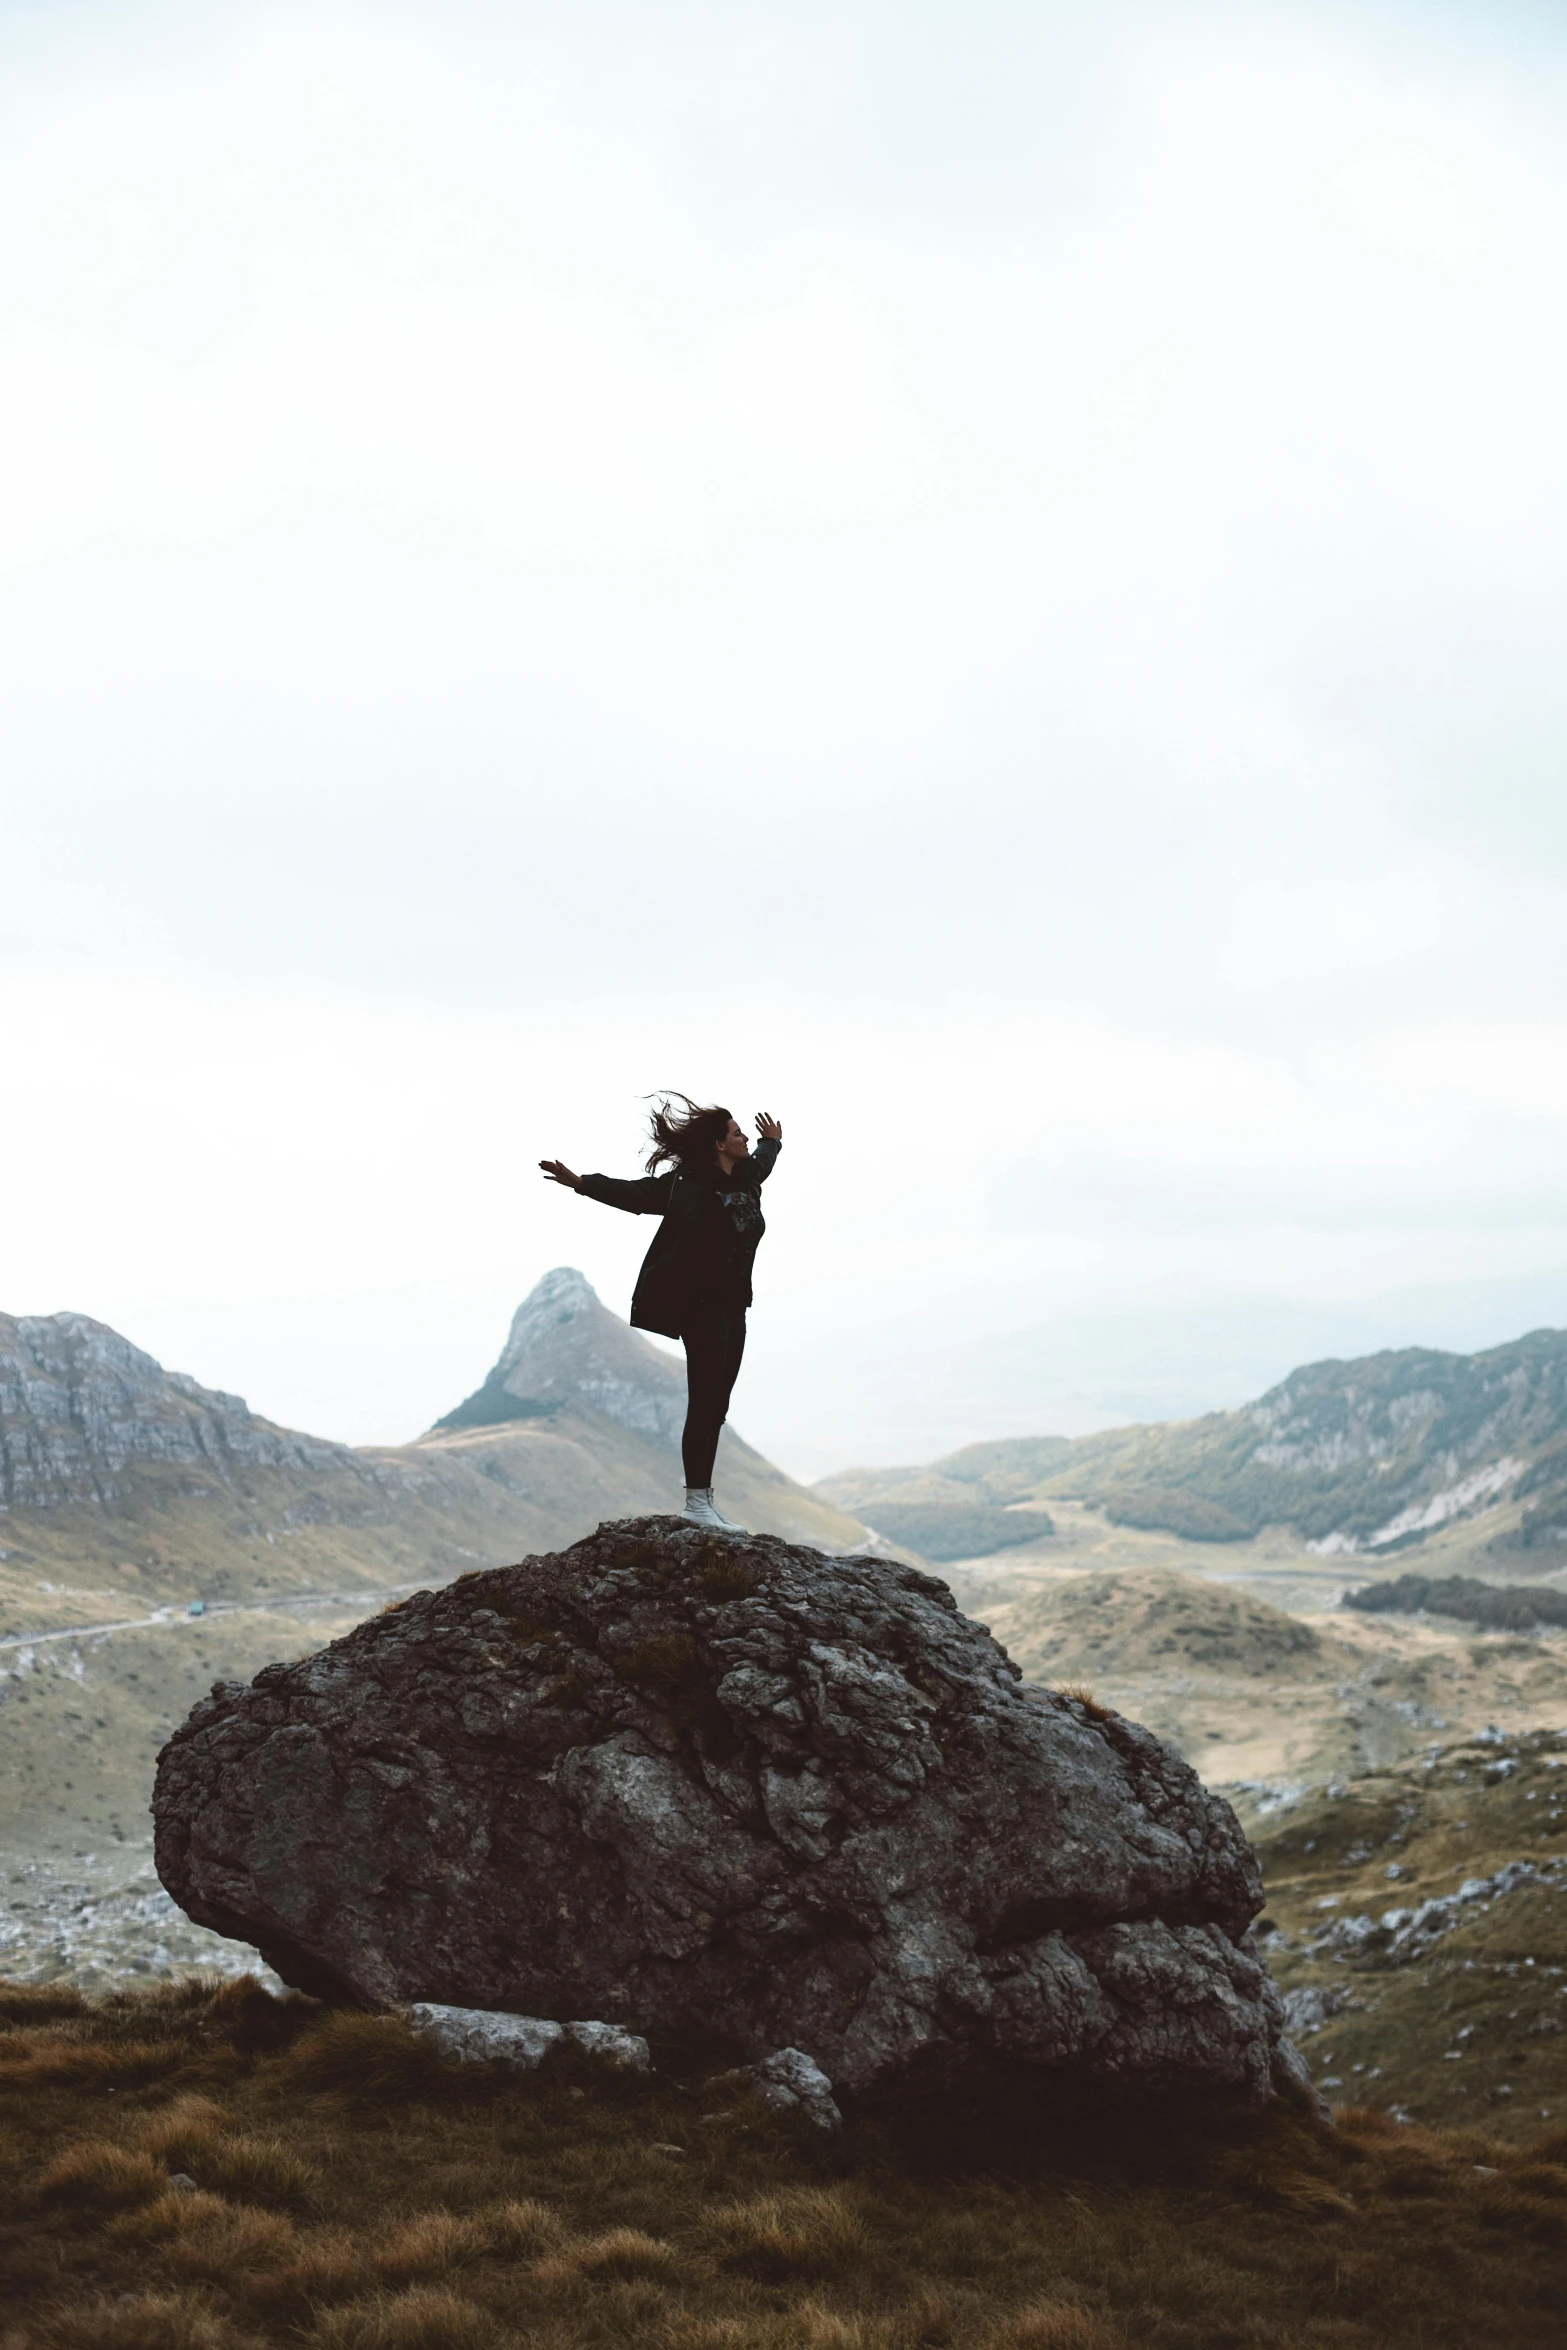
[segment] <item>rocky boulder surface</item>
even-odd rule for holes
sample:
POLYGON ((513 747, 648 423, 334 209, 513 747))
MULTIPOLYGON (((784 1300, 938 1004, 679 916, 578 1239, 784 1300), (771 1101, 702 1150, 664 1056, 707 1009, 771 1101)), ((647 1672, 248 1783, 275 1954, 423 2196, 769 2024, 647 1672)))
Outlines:
POLYGON ((154 1798, 159 1875, 194 1920, 254 1944, 286 1980, 312 1993, 373 2004, 433 2003, 559 2018, 600 2017, 654 2041, 705 2038, 752 2060, 782 2048, 802 2052, 850 2096, 1019 2076, 1128 2096, 1203 2091, 1257 2103, 1291 2060, 1277 1991, 1245 1939, 1262 1899, 1258 1868, 1232 1811, 1151 1733, 1083 1699, 1023 1685, 1007 1655, 932 1576, 870 1556, 831 1557, 768 1537, 716 1538, 673 1517, 612 1522, 567 1550, 416 1595, 311 1657, 214 1690, 162 1752, 154 1798))

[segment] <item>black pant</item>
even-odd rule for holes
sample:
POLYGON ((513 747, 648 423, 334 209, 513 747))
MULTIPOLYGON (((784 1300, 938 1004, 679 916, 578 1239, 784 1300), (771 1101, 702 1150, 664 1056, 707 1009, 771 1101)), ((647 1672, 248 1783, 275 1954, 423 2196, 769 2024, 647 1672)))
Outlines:
POLYGON ((711 1486, 720 1431, 726 1417, 732 1390, 740 1368, 746 1337, 745 1307, 714 1305, 691 1315, 682 1334, 688 1368, 688 1409, 681 1442, 686 1487, 701 1489, 711 1486))

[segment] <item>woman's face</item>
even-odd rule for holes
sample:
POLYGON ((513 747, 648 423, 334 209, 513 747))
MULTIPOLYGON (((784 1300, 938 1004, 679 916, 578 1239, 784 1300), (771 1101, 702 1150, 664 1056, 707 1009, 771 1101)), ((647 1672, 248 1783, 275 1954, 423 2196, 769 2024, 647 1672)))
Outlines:
POLYGON ((732 1162, 747 1155, 749 1151, 749 1139, 738 1123, 731 1116, 727 1134, 719 1146, 720 1153, 732 1162))

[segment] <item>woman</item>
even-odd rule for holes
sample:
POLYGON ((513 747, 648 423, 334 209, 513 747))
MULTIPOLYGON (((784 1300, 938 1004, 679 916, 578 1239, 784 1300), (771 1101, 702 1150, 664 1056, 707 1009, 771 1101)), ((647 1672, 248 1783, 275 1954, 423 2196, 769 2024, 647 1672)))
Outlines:
POLYGON ((734 1532, 745 1531, 717 1511, 711 1485, 718 1442, 744 1350, 752 1264, 765 1227, 758 1194, 781 1150, 781 1125, 766 1112, 756 1115, 759 1143, 753 1157, 748 1138, 726 1107, 701 1107, 679 1093, 683 1115, 665 1098, 654 1112, 647 1178, 627 1181, 596 1174, 578 1176, 558 1160, 539 1162, 547 1179, 633 1214, 657 1214, 663 1219, 645 1258, 633 1293, 630 1324, 683 1341, 688 1369, 688 1407, 682 1441, 686 1517, 702 1525, 734 1532))

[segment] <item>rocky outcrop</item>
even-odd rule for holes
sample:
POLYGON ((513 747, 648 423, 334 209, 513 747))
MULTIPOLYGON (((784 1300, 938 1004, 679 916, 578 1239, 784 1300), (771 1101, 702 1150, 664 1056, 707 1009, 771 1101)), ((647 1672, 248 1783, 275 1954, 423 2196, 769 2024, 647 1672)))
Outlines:
POLYGON ((1172 1751, 1140 1727, 1078 1698, 1024 1686, 1006 1655, 931 1576, 876 1558, 835 1559, 770 1538, 726 1540, 660 1516, 610 1524, 565 1552, 463 1579, 374 1618, 316 1656, 213 1691, 162 1753, 155 1794, 158 1869, 169 1891, 197 1921, 255 1944, 288 1982, 327 1996, 389 2005, 421 2001, 563 2019, 593 2015, 657 2040, 702 2035, 753 2061, 783 2047, 801 2051, 850 2094, 1019 2075, 1126 2096, 1202 2091, 1258 2102, 1280 2064, 1281 2004, 1245 1936, 1261 1900, 1259 1871, 1233 1814, 1172 1751))

